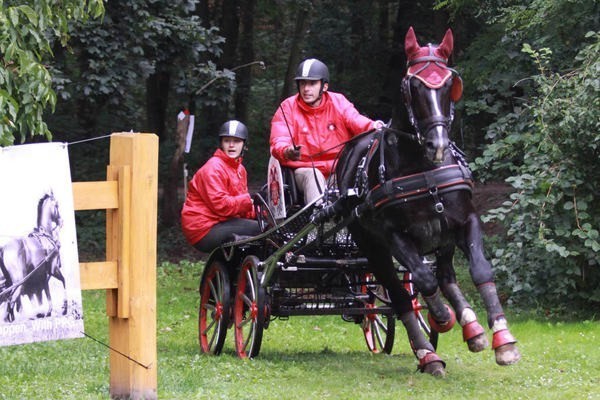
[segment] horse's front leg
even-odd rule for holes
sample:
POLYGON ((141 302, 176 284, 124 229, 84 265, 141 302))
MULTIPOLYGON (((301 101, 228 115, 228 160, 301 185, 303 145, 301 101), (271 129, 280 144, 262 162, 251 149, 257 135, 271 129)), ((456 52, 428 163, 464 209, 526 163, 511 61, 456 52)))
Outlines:
POLYGON ((470 265, 470 272, 472 279, 478 290, 486 308, 488 319, 488 326, 493 330, 493 336, 492 347, 495 351, 496 361, 499 365, 509 365, 518 362, 520 358, 520 354, 515 344, 516 340, 508 329, 507 323, 504 312, 497 294, 491 263, 486 259, 483 249, 483 238, 478 216, 473 212, 467 220, 465 227, 464 242, 460 244, 462 249, 469 261, 470 265))
POLYGON ((463 335, 463 340, 467 343, 468 347, 471 352, 478 352, 484 350, 489 344, 484 328, 479 324, 475 313, 463 294, 458 285, 453 264, 454 251, 455 247, 452 245, 438 253, 436 260, 437 267, 436 272, 439 284, 443 294, 453 307, 456 313, 457 319, 462 327, 463 335))
POLYGON ((392 304, 391 305, 396 315, 402 322, 407 332, 411 347, 419 362, 418 368, 422 372, 437 376, 445 376, 445 364, 435 352, 433 345, 427 339, 418 322, 414 311, 411 297, 397 273, 389 249, 379 244, 372 244, 364 231, 351 226, 353 239, 361 249, 369 261, 370 268, 376 278, 386 289, 392 304))
POLYGON ((451 308, 444 304, 436 277, 428 266, 424 262, 413 242, 397 233, 393 233, 391 240, 391 250, 394 257, 411 272, 413 281, 415 285, 421 293, 428 307, 429 312, 428 317, 432 328, 439 332, 447 332, 452 328, 455 322, 456 318, 451 308))

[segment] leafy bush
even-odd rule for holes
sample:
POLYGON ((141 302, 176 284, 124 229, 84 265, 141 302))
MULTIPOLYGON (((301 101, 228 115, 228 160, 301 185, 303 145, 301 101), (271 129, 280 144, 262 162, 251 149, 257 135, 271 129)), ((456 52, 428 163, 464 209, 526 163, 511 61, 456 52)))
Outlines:
POLYGON ((540 72, 532 78, 538 94, 530 98, 522 112, 511 114, 497 121, 495 127, 505 135, 486 149, 482 157, 475 162, 480 167, 487 165, 491 168, 507 168, 512 175, 506 180, 516 189, 509 201, 499 208, 490 211, 483 221, 497 220, 505 223, 507 239, 494 252, 493 263, 499 276, 513 291, 513 300, 556 306, 558 302, 582 302, 592 305, 600 304, 600 241, 598 228, 600 224, 600 204, 597 200, 600 172, 596 167, 600 154, 600 32, 589 32, 585 38, 592 43, 583 48, 575 58, 576 68, 561 74, 548 69, 551 51, 547 49, 536 50, 525 43, 523 51, 531 56, 540 72))

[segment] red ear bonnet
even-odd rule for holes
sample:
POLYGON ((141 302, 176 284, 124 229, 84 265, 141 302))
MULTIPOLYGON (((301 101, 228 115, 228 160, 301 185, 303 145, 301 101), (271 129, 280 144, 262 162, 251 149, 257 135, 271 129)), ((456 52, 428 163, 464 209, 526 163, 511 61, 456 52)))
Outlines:
MULTIPOLYGON (((410 27, 405 37, 405 52, 409 66, 407 71, 407 75, 415 76, 429 87, 435 89, 442 87, 448 79, 452 77, 452 71, 446 67, 447 61, 453 50, 453 34, 450 28, 447 30, 442 41, 437 47, 432 45, 421 47, 418 42, 414 30, 410 27), (426 58, 434 56, 445 61, 442 62, 428 61, 426 58), (417 60, 421 58, 425 58, 422 62, 417 60)), ((454 102, 458 101, 462 94, 462 81, 457 74, 453 80, 453 85, 451 91, 451 97, 454 102)))

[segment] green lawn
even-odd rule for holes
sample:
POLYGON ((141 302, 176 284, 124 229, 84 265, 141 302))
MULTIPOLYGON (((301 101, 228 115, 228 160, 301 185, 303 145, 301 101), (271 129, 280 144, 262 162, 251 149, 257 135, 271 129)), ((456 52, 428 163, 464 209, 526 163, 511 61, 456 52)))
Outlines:
MULTIPOLYGON (((518 338, 523 358, 519 364, 508 367, 496 366, 491 349, 477 354, 469 353, 458 328, 441 336, 437 352, 447 363, 447 377, 439 379, 416 372, 416 362, 406 341, 403 328, 399 325, 393 355, 373 355, 368 352, 359 326, 342 321, 340 317, 293 317, 286 321, 274 320, 265 332, 260 356, 254 360, 240 360, 234 355, 233 334, 229 333, 223 354, 218 357, 199 355, 197 343, 197 288, 201 266, 188 263, 177 265, 165 264, 158 268, 158 310, 158 394, 161 399, 405 399, 411 398, 426 399, 600 399, 600 325, 599 321, 564 322, 526 318, 520 315, 508 315, 513 334, 518 338)), ((88 338, 0 348, 0 399, 108 399, 108 349, 88 338)), ((83 292, 86 333, 106 343, 107 337, 106 318, 104 314, 104 291, 83 292)), ((480 311, 480 320, 486 320, 480 311)))

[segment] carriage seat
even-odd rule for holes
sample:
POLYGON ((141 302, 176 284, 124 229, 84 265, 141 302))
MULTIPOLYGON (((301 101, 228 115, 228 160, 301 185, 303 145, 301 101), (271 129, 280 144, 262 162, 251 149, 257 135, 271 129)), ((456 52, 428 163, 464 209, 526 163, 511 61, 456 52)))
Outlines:
MULTIPOLYGON (((297 186, 294 175, 294 169, 282 166, 281 169, 284 188, 284 193, 288 214, 290 210, 295 211, 305 206, 304 195, 303 191, 297 186)), ((337 184, 332 187, 325 187, 326 194, 325 198, 332 202, 337 196, 337 184)))
POLYGON ((304 202, 304 195, 302 191, 298 187, 295 180, 294 173, 294 169, 287 167, 281 166, 284 189, 284 194, 285 200, 287 207, 287 211, 297 208, 301 208, 305 205, 304 202))

